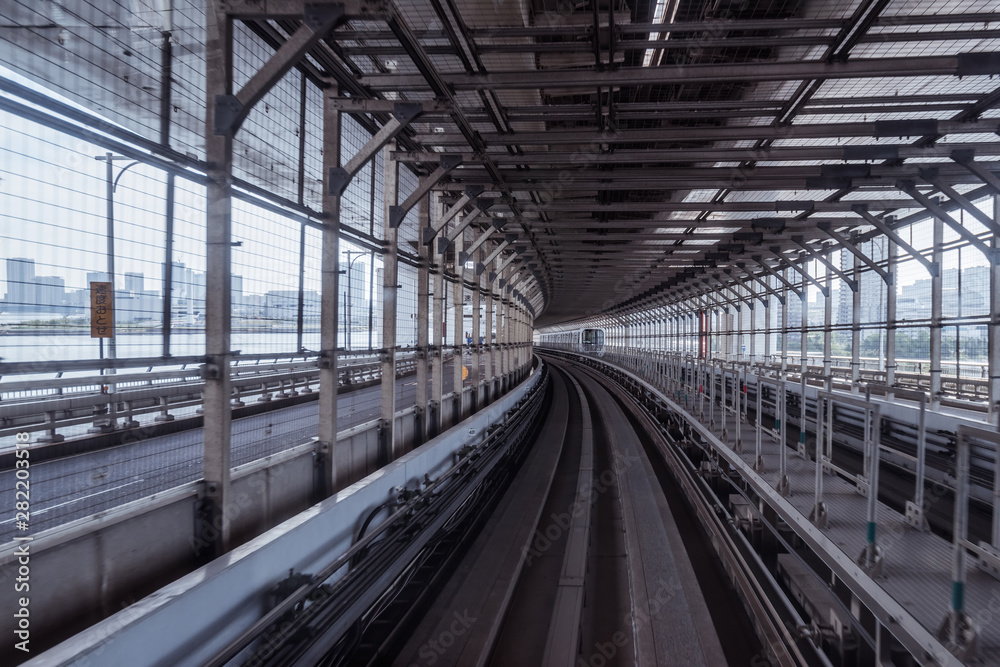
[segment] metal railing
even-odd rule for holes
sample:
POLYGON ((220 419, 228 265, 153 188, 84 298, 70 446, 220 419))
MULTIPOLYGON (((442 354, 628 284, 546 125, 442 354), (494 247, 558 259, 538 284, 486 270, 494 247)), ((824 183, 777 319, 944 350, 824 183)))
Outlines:
MULTIPOLYGON (((201 376, 201 356, 181 359, 121 360, 115 365, 118 375, 86 374, 76 377, 65 377, 65 373, 99 369, 94 362, 67 362, 65 371, 48 368, 47 364, 15 369, 37 375, 40 369, 55 377, 0 382, 0 448, 12 447, 15 433, 43 433, 31 439, 38 443, 62 442, 67 435, 82 435, 86 432, 105 433, 139 426, 139 416, 157 414, 152 421, 161 423, 197 414, 202 402, 203 380, 201 376), (94 424, 83 432, 73 432, 71 427, 94 424)), ((231 368, 232 408, 240 408, 252 401, 262 403, 314 393, 319 376, 316 356, 289 355, 259 355, 235 358, 231 368)), ((366 352, 341 354, 340 387, 376 382, 382 376, 378 355, 366 352)), ((402 376, 414 372, 418 360, 414 353, 397 356, 397 375, 402 376)))

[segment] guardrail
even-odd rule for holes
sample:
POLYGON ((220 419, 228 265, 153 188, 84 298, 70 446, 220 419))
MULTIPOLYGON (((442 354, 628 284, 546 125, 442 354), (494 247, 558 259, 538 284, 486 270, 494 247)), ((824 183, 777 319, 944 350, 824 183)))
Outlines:
MULTIPOLYGON (((180 413, 196 414, 202 402, 201 356, 181 359, 162 360, 117 360, 116 369, 145 367, 145 371, 106 375, 87 375, 80 377, 63 377, 64 372, 55 371, 55 378, 19 380, 0 383, 0 438, 12 438, 17 433, 45 433, 33 438, 34 443, 62 442, 66 435, 58 431, 93 422, 88 433, 107 433, 139 426, 138 416, 157 413, 152 422, 170 422, 180 413)), ((320 374, 315 357, 259 355, 253 357, 235 359, 231 368, 232 408, 242 407, 252 400, 261 403, 313 393, 320 374)), ((340 386, 364 384, 380 380, 381 366, 377 355, 367 353, 363 355, 344 355, 352 360, 339 367, 340 386)), ((414 352, 397 356, 397 376, 403 376, 415 371, 417 359, 414 352)), ((70 373, 79 365, 85 370, 95 370, 95 362, 66 362, 70 373)))
MULTIPOLYGON (((989 383, 986 364, 978 363, 961 363, 962 376, 948 375, 956 369, 955 363, 942 364, 941 392, 941 404, 981 412, 987 412, 989 399, 989 383)), ((808 356, 807 361, 807 382, 813 386, 822 386, 825 382, 826 388, 851 389, 853 380, 849 357, 831 357, 832 365, 827 376, 822 357, 808 356)), ((929 361, 896 359, 895 387, 928 393, 930 389, 929 361)), ((713 358, 702 361, 722 364, 726 367, 752 369, 754 373, 775 378, 781 373, 782 365, 778 356, 771 355, 758 361, 739 359, 728 360, 713 358)), ((859 372, 859 390, 864 391, 865 385, 887 385, 887 372, 878 368, 878 358, 861 358, 859 372)), ((614 354, 633 359, 662 359, 678 357, 678 353, 634 348, 613 348, 607 347, 604 354, 614 354)), ((785 375, 788 380, 800 379, 801 358, 790 352, 786 362, 785 375)), ((573 351, 570 346, 544 345, 539 347, 573 351)), ((700 358, 691 354, 682 356, 696 364, 700 358)))

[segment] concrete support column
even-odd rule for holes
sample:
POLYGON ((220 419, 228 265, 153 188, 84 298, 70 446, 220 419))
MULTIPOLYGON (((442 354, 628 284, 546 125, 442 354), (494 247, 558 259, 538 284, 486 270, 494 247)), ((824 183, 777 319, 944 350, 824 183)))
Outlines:
POLYGON ((745 305, 740 300, 742 296, 739 292, 739 286, 736 289, 736 302, 734 306, 736 311, 735 316, 736 331, 735 352, 735 357, 737 361, 744 361, 744 314, 743 310, 745 305))
MULTIPOLYGON (((887 291, 886 312, 887 331, 886 342, 886 384, 891 388, 895 383, 896 359, 897 315, 897 301, 896 278, 898 259, 898 249, 896 244, 890 240, 887 240, 887 249, 888 257, 887 272, 890 277, 890 281, 886 286, 887 291)), ((887 396, 887 400, 893 400, 893 395, 890 391, 887 396)))
MULTIPOLYGON (((485 398, 482 394, 482 386, 483 380, 480 369, 482 345, 480 339, 482 335, 481 319, 482 315, 482 288, 483 276, 479 275, 473 281, 471 312, 472 316, 472 337, 470 379, 472 387, 473 405, 473 411, 485 404, 485 398)), ((474 252, 473 259, 477 265, 481 260, 481 249, 474 252)))
POLYGON ((499 298, 498 309, 501 315, 497 328, 498 332, 498 341, 500 345, 500 366, 499 373, 500 383, 499 390, 501 394, 506 393, 507 389, 507 378, 510 371, 509 346, 509 326, 508 301, 504 296, 504 289, 498 289, 499 298))
POLYGON ((851 392, 855 394, 859 393, 860 374, 861 326, 861 300, 862 296, 860 288, 861 274, 861 260, 855 254, 854 258, 852 278, 860 287, 852 295, 852 350, 851 373, 851 392))
MULTIPOLYGON (((317 460, 321 465, 319 495, 326 497, 345 485, 350 462, 350 451, 340 452, 336 446, 337 424, 337 398, 339 383, 338 358, 337 354, 339 326, 339 233, 341 197, 331 194, 330 185, 327 181, 324 185, 323 208, 325 217, 323 222, 321 264, 321 330, 320 334, 317 460), (345 478, 338 480, 338 474, 345 478)), ((341 166, 341 113, 332 107, 331 101, 334 96, 328 93, 324 98, 323 173, 329 175, 331 170, 341 166)))
POLYGON ((464 358, 463 354, 464 334, 464 283, 465 269, 459 258, 464 248, 464 231, 456 236, 454 243, 456 281, 453 286, 453 359, 453 389, 455 393, 455 399, 453 407, 453 425, 463 420, 463 389, 464 383, 463 374, 464 358))
MULTIPOLYGON (((991 239, 992 256, 988 258, 990 270, 990 323, 988 329, 988 365, 989 391, 988 421, 995 426, 1000 420, 1000 263, 997 258, 1000 253, 1000 242, 995 234, 991 239)), ((1000 195, 994 195, 993 202, 994 221, 1000 222, 1000 195)))
POLYGON ((809 327, 808 312, 809 308, 808 297, 808 290, 803 283, 801 302, 800 348, 800 360, 801 372, 804 376, 808 371, 808 333, 809 327))
MULTIPOLYGON (((512 385, 511 379, 514 375, 514 304, 509 294, 504 300, 504 323, 507 329, 504 339, 506 346, 504 350, 504 357, 506 357, 506 373, 504 376, 507 380, 504 392, 509 391, 512 385)), ((510 280, 510 272, 507 270, 507 279, 510 280)))
MULTIPOLYGON (((495 393, 493 388, 494 368, 493 358, 494 354, 493 337, 493 313, 494 303, 491 283, 485 281, 485 308, 483 316, 484 324, 483 331, 484 345, 484 373, 483 381, 484 403, 488 404, 495 399, 495 393)), ((487 278, 481 275, 479 280, 484 282, 487 278)), ((476 252, 482 253, 482 250, 476 252)))
POLYGON ((942 346, 942 310, 943 288, 943 221, 935 216, 933 220, 933 248, 932 261, 938 268, 936 275, 932 277, 931 286, 930 360, 930 410, 939 409, 942 390, 941 376, 942 372, 941 360, 942 346))
POLYGON ((764 310, 765 325, 764 330, 764 357, 763 362, 769 365, 772 352, 772 328, 771 305, 775 300, 772 296, 768 296, 764 310))
MULTIPOLYGON (((785 304, 782 308, 780 327, 781 336, 780 363, 780 372, 779 376, 781 380, 787 379, 788 361, 788 333, 789 329, 788 314, 788 309, 790 292, 786 284, 783 288, 783 295, 785 300, 785 304)), ((787 280, 788 274, 787 267, 784 271, 784 276, 787 280)))
POLYGON ((824 299, 824 365, 825 387, 828 391, 832 389, 832 311, 833 292, 832 289, 833 271, 826 270, 826 282, 827 294, 824 299))
POLYGON ((198 555, 216 557, 229 550, 230 521, 226 515, 231 477, 231 413, 230 348, 231 326, 231 231, 233 135, 215 135, 216 95, 232 95, 232 30, 230 21, 222 9, 223 2, 209 2, 206 14, 206 154, 207 164, 206 213, 206 362, 203 367, 204 453, 204 498, 199 511, 197 533, 205 547, 198 555))
POLYGON ((679 315, 680 320, 678 324, 678 353, 682 356, 687 350, 687 339, 688 317, 688 313, 682 309, 679 315))
POLYGON ((513 332, 512 339, 512 366, 513 372, 511 386, 515 386, 521 369, 522 347, 521 316, 520 306, 516 302, 512 301, 512 320, 513 332))
MULTIPOLYGON (((445 307, 444 256, 433 251, 437 244, 433 242, 430 246, 434 265, 433 280, 433 302, 431 348, 431 401, 429 407, 431 413, 428 420, 429 435, 433 437, 442 432, 443 361, 443 334, 445 307)), ((433 222, 437 223, 437 217, 441 215, 440 195, 435 192, 433 205, 431 211, 434 218, 433 222)))
POLYGON ((381 398, 379 466, 383 466, 398 457, 402 452, 397 451, 394 429, 395 401, 396 352, 398 261, 398 230, 390 225, 390 207, 398 205, 398 163, 390 157, 395 148, 395 142, 391 141, 383 148, 384 180, 384 218, 383 293, 383 327, 381 361, 381 398))
MULTIPOLYGON (((808 366, 808 290, 803 279, 801 306, 800 363, 800 399, 799 445, 799 454, 805 458, 805 449, 807 425, 806 393, 808 366)), ((804 270, 808 271, 808 265, 804 265, 804 270)))
MULTIPOLYGON (((414 431, 414 447, 418 446, 426 440, 428 431, 427 417, 428 411, 430 361, 428 348, 429 344, 430 256, 431 248, 427 245, 419 244, 419 258, 417 285, 417 357, 415 407, 416 427, 414 431)), ((422 230, 429 226, 430 218, 429 212, 430 206, 429 196, 424 195, 418 203, 418 229, 422 230)))
MULTIPOLYGON (((503 341, 502 296, 498 294, 494 300, 495 319, 494 328, 496 339, 494 347, 494 383, 493 390, 494 396, 499 396, 502 392, 502 379, 504 371, 503 362, 502 347, 503 341)), ((493 265, 487 267, 486 271, 490 271, 493 265)), ((492 292, 495 283, 492 283, 490 288, 492 292)))

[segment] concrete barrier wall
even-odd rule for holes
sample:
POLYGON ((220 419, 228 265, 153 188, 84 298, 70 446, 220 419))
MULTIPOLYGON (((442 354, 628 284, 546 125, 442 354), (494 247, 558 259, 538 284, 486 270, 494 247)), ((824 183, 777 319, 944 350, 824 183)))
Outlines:
MULTIPOLYGON (((30 557, 29 605, 32 655, 59 642, 113 614, 200 566, 197 554, 198 541, 194 533, 196 508, 202 484, 195 482, 39 533, 28 545, 30 557)), ((233 545, 241 545, 312 506, 318 494, 314 444, 309 443, 234 469, 230 497, 231 536, 233 545)), ((377 419, 340 432, 334 454, 338 461, 338 485, 346 488, 378 472, 379 439, 377 419)), ((0 546, 0 609, 16 611, 22 592, 15 591, 18 566, 15 544, 0 546)), ((415 442, 413 408, 399 412, 396 418, 396 440, 405 451, 415 442)), ((0 642, 0 664, 18 664, 32 656, 13 649, 13 641, 0 642)), ((0 615, 0 637, 13 638, 18 619, 7 613, 0 615)))
MULTIPOLYGON (((79 659, 90 665, 198 665, 265 613, 263 593, 286 576, 290 568, 303 572, 314 572, 351 546, 361 522, 371 509, 390 499, 393 487, 419 484, 425 474, 436 477, 453 465, 454 452, 464 445, 480 441, 489 425, 496 421, 533 386, 538 376, 533 376, 514 391, 479 413, 329 498, 296 514, 281 524, 125 609, 31 661, 30 665, 63 665, 79 659)), ((238 524, 246 527, 262 513, 271 512, 275 519, 294 505, 285 498, 304 478, 311 455, 303 452, 254 471, 245 470, 234 487, 234 497, 261 487, 266 498, 249 502, 238 524)), ((191 535, 193 503, 197 496, 194 491, 165 504, 163 518, 142 518, 157 528, 143 531, 163 561, 189 547, 178 535, 191 535)), ((369 429, 338 441, 338 445, 349 444, 359 455, 367 463, 373 430, 369 429)), ((117 564, 140 573, 149 572, 148 560, 128 557, 117 564)), ((100 551, 91 547, 85 567, 99 570, 100 551)), ((98 583, 90 579, 87 588, 77 587, 75 595, 88 600, 98 583)), ((51 595, 58 595, 60 600, 39 601, 39 607, 68 601, 48 586, 51 595)), ((1 632, 13 631, 6 618, 1 632)), ((36 637, 45 634, 40 624, 36 637)))

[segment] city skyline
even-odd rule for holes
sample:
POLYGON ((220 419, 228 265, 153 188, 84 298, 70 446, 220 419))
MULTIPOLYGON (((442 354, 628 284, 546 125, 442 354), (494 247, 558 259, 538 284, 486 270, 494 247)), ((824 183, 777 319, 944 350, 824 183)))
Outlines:
MULTIPOLYGON (((44 314, 67 317, 84 317, 89 307, 89 283, 107 281, 107 273, 102 271, 86 272, 86 287, 68 288, 63 276, 44 276, 36 274, 34 259, 13 256, 2 261, 6 274, 3 296, 0 300, 0 312, 7 316, 23 312, 29 320, 44 314)), ((116 275, 115 290, 116 320, 120 322, 162 321, 165 275, 153 281, 159 289, 145 290, 149 277, 141 272, 129 271, 116 275)), ((248 293, 243 290, 244 276, 232 273, 232 303, 234 312, 246 317, 274 319, 297 319, 299 289, 279 289, 248 293)), ((205 272, 189 268, 182 262, 172 262, 172 319, 198 319, 204 314, 205 292, 205 272)), ((352 301, 363 305, 366 319, 369 298, 367 261, 356 261, 351 268, 355 284, 351 285, 352 301)), ((320 300, 318 291, 303 289, 303 317, 319 318, 320 300)))

